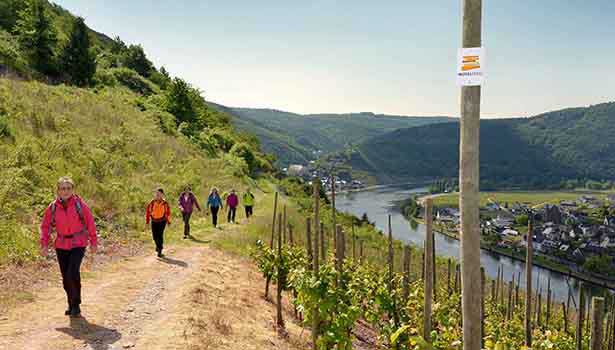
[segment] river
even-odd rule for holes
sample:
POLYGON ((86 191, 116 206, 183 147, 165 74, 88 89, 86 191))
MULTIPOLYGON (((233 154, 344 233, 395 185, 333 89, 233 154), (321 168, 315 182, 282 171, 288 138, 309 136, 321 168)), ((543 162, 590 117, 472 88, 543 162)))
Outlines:
MULTIPOLYGON (((418 188, 407 185, 376 188, 364 191, 341 193, 336 196, 336 206, 338 210, 360 216, 366 212, 371 222, 375 222, 377 229, 387 232, 387 220, 389 213, 392 217, 391 221, 394 238, 407 243, 422 247, 425 235, 425 228, 422 224, 411 228, 410 223, 401 213, 398 207, 398 203, 408 198, 411 194, 425 192, 427 188, 418 188)), ((552 293, 558 301, 566 301, 569 287, 578 299, 580 281, 574 278, 569 278, 565 275, 536 266, 532 270, 533 282, 533 289, 538 285, 542 288, 545 297, 547 284, 550 277, 552 293)), ((503 267, 505 280, 510 281, 514 273, 515 279, 521 272, 521 286, 525 287, 525 263, 508 257, 481 250, 481 263, 488 276, 495 279, 497 275, 498 267, 503 267)), ((436 234, 435 238, 437 255, 459 259, 459 241, 441 234, 436 234)), ((590 295, 602 295, 602 288, 595 286, 587 286, 590 295)))

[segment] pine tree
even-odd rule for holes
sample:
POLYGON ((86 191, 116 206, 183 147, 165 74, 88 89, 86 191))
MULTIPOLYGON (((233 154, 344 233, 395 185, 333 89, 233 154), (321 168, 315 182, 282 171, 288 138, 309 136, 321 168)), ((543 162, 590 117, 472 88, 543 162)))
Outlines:
POLYGON ((129 68, 134 70, 142 76, 147 78, 151 75, 154 70, 154 67, 152 63, 147 57, 143 49, 140 45, 130 45, 124 52, 122 56, 122 62, 125 67, 129 68))
POLYGON ((33 67, 41 73, 49 75, 55 73, 54 57, 54 49, 57 43, 57 34, 55 29, 47 12, 45 5, 42 0, 27 0, 25 8, 20 11, 14 30, 20 42, 22 49, 26 52, 33 67))
POLYGON ((96 62, 95 57, 91 50, 90 40, 87 27, 83 18, 80 17, 75 20, 69 41, 63 51, 60 61, 64 74, 69 77, 71 83, 81 87, 89 85, 91 82, 96 70, 96 62))

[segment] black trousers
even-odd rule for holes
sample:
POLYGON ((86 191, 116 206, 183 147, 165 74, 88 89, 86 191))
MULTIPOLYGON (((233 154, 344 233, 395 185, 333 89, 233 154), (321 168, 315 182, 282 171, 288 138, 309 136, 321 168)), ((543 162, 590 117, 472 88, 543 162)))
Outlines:
POLYGON ((211 210, 212 218, 212 222, 213 226, 217 226, 217 216, 219 211, 219 207, 213 207, 212 205, 211 210))
POLYGON ((236 211, 236 207, 228 207, 228 211, 227 220, 228 222, 235 221, 236 211))
POLYGON ((161 222, 152 221, 151 226, 152 224, 152 232, 154 241, 156 245, 156 251, 158 252, 162 252, 164 239, 164 232, 166 225, 166 221, 159 221, 161 222))
POLYGON ((184 225, 184 236, 186 237, 190 235, 190 224, 191 212, 184 212, 182 213, 184 225))
POLYGON ((253 215, 253 206, 245 206, 245 210, 246 218, 248 218, 253 215))
POLYGON ((85 247, 75 248, 68 250, 56 249, 57 258, 59 263, 61 274, 62 274, 63 286, 67 296, 68 305, 72 308, 77 307, 81 304, 81 291, 80 268, 85 252, 85 247))

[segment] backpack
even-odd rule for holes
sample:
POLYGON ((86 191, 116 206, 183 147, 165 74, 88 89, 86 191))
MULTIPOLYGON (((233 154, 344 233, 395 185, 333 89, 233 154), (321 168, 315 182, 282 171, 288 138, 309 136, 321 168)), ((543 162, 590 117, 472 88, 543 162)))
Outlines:
MULTIPOLYGON (((87 233, 87 227, 84 215, 83 213, 81 199, 76 196, 75 201, 76 210, 83 227, 81 231, 67 236, 62 236, 58 235, 56 230, 56 237, 58 238, 62 237, 64 239, 72 238, 74 243, 75 236, 79 236, 83 235, 87 233)), ((56 203, 54 200, 51 204, 51 226, 52 230, 55 230, 56 224, 55 214, 56 210, 56 203)))
POLYGON ((152 219, 156 220, 160 220, 164 218, 165 218, 166 210, 166 202, 163 201, 159 203, 160 202, 153 201, 152 204, 151 215, 152 219))

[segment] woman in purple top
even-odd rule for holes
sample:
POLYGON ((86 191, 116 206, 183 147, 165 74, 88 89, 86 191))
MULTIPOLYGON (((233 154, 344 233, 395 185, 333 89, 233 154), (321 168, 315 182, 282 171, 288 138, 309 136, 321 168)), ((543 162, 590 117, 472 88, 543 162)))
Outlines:
POLYGON ((201 209, 197 200, 195 196, 192 192, 190 186, 186 186, 184 190, 181 194, 178 201, 181 212, 183 217, 184 225, 184 239, 187 239, 190 235, 190 218, 192 214, 194 205, 200 212, 201 209))
POLYGON ((234 189, 232 189, 230 194, 229 195, 226 200, 226 204, 228 209, 228 212, 227 221, 231 223, 235 223, 236 210, 239 203, 239 200, 234 189))

